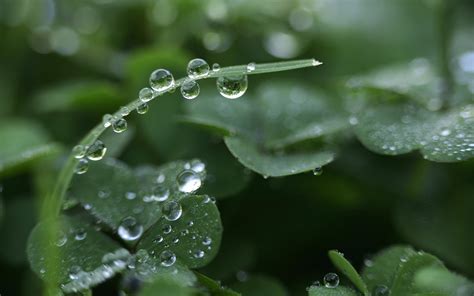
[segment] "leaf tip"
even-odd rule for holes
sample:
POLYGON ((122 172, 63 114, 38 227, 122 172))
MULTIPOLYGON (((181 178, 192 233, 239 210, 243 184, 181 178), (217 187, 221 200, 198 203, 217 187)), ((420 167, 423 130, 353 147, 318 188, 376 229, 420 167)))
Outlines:
POLYGON ((312 60, 312 65, 314 66, 318 66, 324 64, 322 62, 317 60, 314 58, 312 60))

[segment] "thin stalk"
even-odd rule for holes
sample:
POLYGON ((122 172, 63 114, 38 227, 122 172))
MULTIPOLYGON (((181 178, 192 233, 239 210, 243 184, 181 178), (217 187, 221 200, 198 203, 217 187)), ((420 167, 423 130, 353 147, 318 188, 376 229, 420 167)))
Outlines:
POLYGON ((450 64, 450 48, 453 30, 454 10, 455 5, 452 1, 440 1, 438 8, 437 6, 439 41, 439 66, 440 72, 443 78, 443 82, 441 96, 443 103, 443 107, 446 108, 454 86, 454 79, 450 64))

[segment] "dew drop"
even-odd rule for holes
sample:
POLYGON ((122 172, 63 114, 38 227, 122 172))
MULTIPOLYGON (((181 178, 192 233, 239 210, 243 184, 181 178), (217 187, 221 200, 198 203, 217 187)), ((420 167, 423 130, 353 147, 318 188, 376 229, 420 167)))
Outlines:
POLYGON ((87 232, 82 228, 80 228, 75 231, 75 240, 80 241, 84 240, 87 236, 87 232))
POLYGON ((136 193, 134 192, 126 192, 125 194, 125 198, 128 200, 134 200, 136 197, 136 193))
POLYGON ((139 91, 139 97, 142 102, 146 102, 150 101, 153 97, 153 90, 147 87, 143 88, 139 91))
POLYGON ((89 164, 87 159, 80 159, 77 164, 75 169, 75 173, 79 175, 86 173, 88 170, 89 164))
POLYGON ((163 233, 166 234, 170 234, 172 230, 172 229, 171 225, 165 225, 163 228, 163 233))
POLYGON ((143 226, 137 222, 135 218, 130 216, 123 219, 118 229, 118 233, 121 238, 126 241, 132 241, 136 240, 142 236, 143 232, 143 226))
POLYGON ((205 255, 204 251, 200 250, 199 250, 194 253, 194 257, 199 259, 204 257, 205 255))
POLYGON ((120 112, 120 113, 122 116, 126 116, 130 114, 130 109, 128 107, 124 106, 125 107, 121 107, 120 112))
POLYGON ((102 141, 98 140, 97 140, 88 148, 87 153, 87 157, 88 159, 93 161, 97 161, 101 160, 104 156, 107 150, 107 149, 102 141))
POLYGON ((178 202, 174 201, 170 201, 166 203, 165 203, 163 207, 163 211, 165 219, 169 221, 175 221, 179 219, 181 217, 182 213, 182 208, 180 204, 178 202))
POLYGON ((219 77, 216 82, 217 88, 220 94, 226 98, 231 99, 236 99, 242 96, 246 92, 248 85, 248 80, 246 75, 239 75, 237 76, 219 77))
POLYGON ((160 186, 155 186, 152 190, 152 195, 154 200, 161 202, 166 200, 169 198, 170 192, 166 187, 162 186, 158 185, 160 186))
POLYGON ((61 247, 65 245, 67 241, 67 237, 65 233, 61 232, 60 232, 57 239, 55 243, 56 246, 61 247))
POLYGON ((79 275, 82 271, 81 267, 74 265, 69 270, 69 275, 68 275, 71 280, 75 280, 79 278, 79 275))
POLYGON ((200 89, 199 85, 196 81, 192 80, 187 80, 182 84, 180 89, 182 96, 186 99, 191 100, 195 98, 199 95, 200 91, 200 89))
POLYGON ((136 109, 136 112, 139 114, 144 114, 148 112, 149 108, 148 104, 147 103, 143 103, 139 105, 138 105, 136 109))
POLYGON ((199 175, 195 172, 191 170, 186 170, 182 172, 177 176, 178 187, 179 191, 186 193, 190 193, 194 192, 200 188, 202 183, 202 181, 199 175))
POLYGON ((188 64, 187 69, 187 73, 190 79, 196 79, 206 77, 209 73, 210 68, 208 64, 205 60, 198 58, 191 60, 188 64))
POLYGON ((159 258, 162 266, 168 267, 173 265, 176 261, 176 257, 174 253, 168 250, 164 250, 160 255, 159 258))
POLYGON ((322 175, 323 171, 323 168, 321 167, 317 167, 313 169, 313 175, 318 176, 322 175))
POLYGON ((174 78, 170 71, 169 71, 165 69, 157 69, 151 73, 149 81, 152 88, 157 91, 164 91, 174 86, 174 78))
POLYGON ((212 239, 209 237, 205 237, 202 242, 202 244, 207 246, 211 244, 212 243, 212 239))
POLYGON ((216 72, 220 71, 220 65, 218 63, 214 63, 212 66, 213 73, 214 72, 216 72))
POLYGON ((121 118, 117 120, 113 123, 113 128, 114 132, 119 133, 120 133, 124 132, 127 128, 127 121, 125 119, 121 118))
POLYGON ((72 151, 73 154, 76 159, 80 159, 84 157, 87 149, 82 145, 78 145, 74 147, 72 151))
POLYGON ((158 236, 152 241, 156 244, 158 244, 163 242, 164 238, 162 236, 158 236))
POLYGON ((324 285, 325 287, 330 288, 334 288, 338 286, 339 284, 339 277, 337 274, 333 273, 329 273, 325 275, 323 279, 324 285))
POLYGON ((383 285, 376 285, 373 290, 372 296, 389 296, 390 294, 390 290, 387 286, 383 285))
POLYGON ((113 116, 110 114, 105 114, 102 119, 103 124, 105 128, 106 128, 110 127, 113 121, 113 116))
POLYGON ((190 221, 186 224, 190 227, 192 227, 194 224, 194 222, 192 221, 190 221))
POLYGON ((253 62, 252 62, 248 64, 246 68, 247 70, 247 72, 253 72, 256 68, 256 64, 253 62))
POLYGON ((200 173, 204 171, 205 169, 205 164, 202 162, 198 160, 194 160, 191 162, 191 166, 190 169, 197 173, 200 173))
POLYGON ((167 177, 163 174, 159 174, 157 178, 156 177, 156 182, 159 183, 159 184, 164 182, 166 178, 167 177))

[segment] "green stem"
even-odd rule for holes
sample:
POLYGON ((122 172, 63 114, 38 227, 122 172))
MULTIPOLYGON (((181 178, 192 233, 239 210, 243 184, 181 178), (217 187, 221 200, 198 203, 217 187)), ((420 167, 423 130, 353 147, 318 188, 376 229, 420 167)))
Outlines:
MULTIPOLYGON (((300 60, 261 64, 257 64, 252 72, 247 72, 247 65, 234 66, 222 68, 218 71, 212 71, 205 77, 200 79, 223 77, 222 76, 259 74, 291 70, 319 65, 322 64, 314 59, 309 59, 305 60, 300 60)), ((59 177, 51 194, 47 195, 43 207, 41 215, 42 219, 59 215, 64 197, 74 174, 77 161, 71 153, 68 158, 59 175, 59 177)), ((79 144, 85 147, 93 144, 103 133, 107 128, 102 122, 97 125, 81 140, 79 144)), ((174 82, 174 87, 165 91, 160 92, 154 91, 153 99, 172 90, 180 87, 188 78, 182 78, 174 82)), ((139 98, 129 103, 126 107, 129 111, 134 110, 143 103, 139 98)), ((119 109, 113 116, 116 119, 125 117, 119 109)))
POLYGON ((441 93, 442 98, 444 107, 447 105, 449 98, 452 93, 454 84, 454 80, 450 65, 450 48, 452 36, 454 15, 454 9, 455 5, 453 4, 454 0, 450 1, 441 1, 439 4, 437 14, 438 12, 438 19, 439 45, 439 49, 440 71, 443 78, 443 90, 441 93))

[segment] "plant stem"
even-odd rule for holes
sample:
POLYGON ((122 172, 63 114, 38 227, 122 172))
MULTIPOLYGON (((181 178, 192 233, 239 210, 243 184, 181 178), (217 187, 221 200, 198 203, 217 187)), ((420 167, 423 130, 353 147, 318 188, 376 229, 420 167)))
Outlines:
POLYGON ((441 96, 443 103, 443 107, 446 107, 453 90, 454 80, 450 65, 450 48, 452 36, 454 16, 454 9, 455 5, 452 3, 456 0, 451 0, 449 1, 440 1, 439 5, 437 9, 439 40, 439 55, 440 71, 443 78, 443 82, 441 96))

